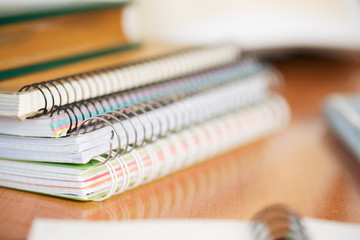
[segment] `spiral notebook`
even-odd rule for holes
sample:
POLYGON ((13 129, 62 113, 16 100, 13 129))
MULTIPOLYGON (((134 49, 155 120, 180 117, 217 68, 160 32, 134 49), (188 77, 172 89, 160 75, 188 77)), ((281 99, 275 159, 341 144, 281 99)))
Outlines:
POLYGON ((253 59, 238 59, 239 49, 233 45, 222 45, 212 47, 192 48, 164 56, 125 65, 109 67, 69 77, 26 85, 19 90, 27 93, 12 96, 34 96, 35 101, 26 101, 35 113, 27 116, 24 121, 6 117, 0 117, 0 186, 2 186, 80 200, 103 200, 111 196, 197 163, 239 145, 245 144, 285 127, 289 117, 289 109, 284 99, 271 91, 272 86, 278 82, 279 76, 270 66, 253 59))
MULTIPOLYGON (((1 124, 0 147, 0 157, 7 159, 17 159, 34 161, 80 163, 88 163, 92 158, 109 150, 109 139, 111 139, 111 149, 116 148, 123 153, 130 151, 137 145, 143 146, 147 142, 151 142, 170 133, 205 121, 237 109, 260 101, 269 94, 269 87, 275 78, 272 72, 264 65, 254 61, 241 61, 213 70, 200 73, 186 78, 182 78, 152 87, 147 87, 143 90, 132 93, 135 97, 131 105, 119 105, 115 103, 103 107, 105 103, 113 103, 110 99, 105 102, 100 99, 86 102, 91 106, 96 106, 95 101, 99 103, 100 109, 94 117, 89 116, 80 109, 71 109, 61 108, 66 113, 55 117, 43 116, 39 118, 29 119, 22 122, 11 119, 0 119, 1 124), (66 133, 64 137, 56 138, 48 138, 60 127, 52 128, 56 124, 62 123, 62 131, 66 133), (150 97, 143 93, 151 93, 150 97), (170 99, 170 101, 164 103, 165 99, 170 99)), ((124 100, 130 96, 126 93, 119 98, 118 103, 124 104, 124 100)), ((87 110, 89 106, 82 107, 87 110)))
POLYGON ((359 224, 332 221, 309 218, 301 218, 289 208, 284 206, 271 205, 260 211, 253 220, 225 220, 203 219, 172 219, 150 220, 114 221, 84 221, 49 219, 35 219, 32 225, 28 238, 30 240, 37 240, 52 239, 56 240, 85 238, 90 240, 103 239, 113 239, 119 236, 120 232, 122 238, 135 240, 152 239, 162 240, 171 239, 177 240, 188 239, 202 239, 217 240, 221 239, 248 240, 275 240, 279 239, 300 240, 317 240, 360 239, 360 228, 359 224))
POLYGON ((103 200, 109 197, 171 173, 198 163, 213 156, 226 151, 237 146, 249 143, 261 137, 277 131, 285 126, 289 119, 289 109, 284 99, 277 94, 273 94, 263 100, 244 107, 240 107, 213 119, 159 139, 142 147, 138 147, 124 154, 117 154, 111 150, 107 153, 92 158, 92 162, 87 164, 76 164, 54 163, 14 160, 8 160, 4 159, 0 161, 0 185, 13 188, 80 200, 103 200), (101 166, 96 164, 103 163, 101 166))
MULTIPOLYGON (((14 119, 4 117, 0 117, 0 133, 4 134, 13 135, 37 137, 56 137, 63 136, 74 131, 86 118, 132 105, 148 101, 153 101, 160 98, 163 99, 175 100, 175 98, 181 98, 194 96, 198 93, 202 93, 211 88, 218 87, 225 84, 232 85, 240 90, 243 89, 239 94, 244 94, 243 99, 250 97, 249 92, 254 95, 257 91, 259 96, 266 89, 270 82, 275 80, 272 71, 264 64, 251 59, 236 61, 230 64, 196 74, 147 85, 126 91, 118 92, 95 98, 90 98, 82 101, 55 107, 48 114, 29 118, 24 121, 14 121, 14 119), (241 87, 233 82, 239 81, 241 87), (247 91, 244 91, 246 87, 247 91)), ((83 91, 87 91, 86 87, 83 91)))
MULTIPOLYGON (((141 240, 145 239, 154 240, 164 240, 171 239, 175 240, 190 239, 198 239, 217 240, 221 239, 234 240, 276 240, 276 238, 255 238, 251 230, 251 222, 244 220, 225 220, 203 219, 181 219, 151 220, 113 221, 84 221, 51 219, 36 219, 33 223, 28 240, 44 240, 51 239, 56 240, 85 238, 89 240, 96 240, 100 238, 104 240, 111 240, 121 235, 123 239, 141 240)), ((359 224, 339 222, 309 218, 304 218, 301 223, 307 232, 307 236, 298 238, 286 238, 296 240, 321 240, 360 239, 360 229, 359 224)))
POLYGON ((17 117, 23 119, 30 116, 39 116, 47 113, 52 110, 55 106, 59 106, 73 102, 101 96, 108 94, 144 85, 194 73, 229 63, 235 60, 239 57, 240 51, 237 46, 230 44, 206 47, 194 47, 175 51, 174 48, 164 46, 158 47, 150 46, 120 54, 87 61, 70 66, 42 72, 28 76, 0 81, 0 115, 12 117, 17 117))

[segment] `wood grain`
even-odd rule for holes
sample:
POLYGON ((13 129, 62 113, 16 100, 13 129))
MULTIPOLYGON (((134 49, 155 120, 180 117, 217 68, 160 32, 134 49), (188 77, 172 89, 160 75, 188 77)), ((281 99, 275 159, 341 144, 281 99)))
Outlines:
POLYGON ((358 162, 330 130, 322 114, 322 104, 325 98, 333 92, 349 92, 360 91, 360 68, 358 63, 301 57, 274 62, 285 78, 285 86, 282 90, 292 109, 292 120, 290 126, 281 132, 245 147, 239 148, 201 164, 119 195, 102 202, 77 202, 8 189, 0 188, 0 239, 25 239, 34 218, 100 219, 119 220, 154 218, 206 218, 251 219, 257 211, 271 203, 285 203, 304 216, 348 222, 360 222, 360 167, 358 162))

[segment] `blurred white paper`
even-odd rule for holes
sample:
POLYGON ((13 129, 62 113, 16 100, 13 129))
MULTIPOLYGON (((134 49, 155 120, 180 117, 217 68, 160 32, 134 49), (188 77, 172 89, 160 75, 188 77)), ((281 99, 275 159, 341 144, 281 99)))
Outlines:
MULTIPOLYGON (((213 240, 225 239, 230 240, 253 240, 249 221, 233 220, 178 219, 160 220, 144 220, 122 221, 87 221, 67 220, 45 219, 35 219, 27 240, 46 240, 50 239, 55 240, 70 240, 74 239, 99 240, 127 239, 136 240, 166 240, 170 239, 175 240, 196 240, 200 239, 213 240)), ((360 225, 305 218, 301 221, 310 240, 317 240, 360 239, 360 225)))
POLYGON ((36 219, 33 224, 28 240, 62 240, 66 239, 107 240, 120 239, 143 240, 149 239, 160 240, 181 240, 200 239, 215 240, 224 239, 229 240, 250 239, 247 223, 239 221, 225 221, 197 220, 158 220, 126 221, 119 222, 111 221, 82 221, 68 220, 70 221, 47 219, 36 219))
POLYGON ((295 1, 279 0, 153 0, 138 0, 139 16, 144 39, 183 44, 207 44, 228 41, 236 42, 246 50, 255 50, 285 48, 308 48, 360 50, 360 0, 299 0, 295 1))

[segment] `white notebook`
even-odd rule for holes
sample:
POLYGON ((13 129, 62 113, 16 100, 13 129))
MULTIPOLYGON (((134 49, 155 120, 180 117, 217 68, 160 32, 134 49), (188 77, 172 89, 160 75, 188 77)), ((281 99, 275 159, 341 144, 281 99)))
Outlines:
MULTIPOLYGON (((94 164, 101 162, 106 164, 98 166, 91 164, 76 164, 54 163, 14 160, 0 160, 0 186, 13 188, 80 200, 101 200, 161 177, 198 163, 235 147, 249 143, 281 129, 286 126, 289 119, 289 109, 283 98, 276 94, 257 103, 236 109, 213 119, 159 139, 142 147, 135 148, 128 153, 112 157, 108 162, 106 154, 92 158, 94 164)), ((59 157, 65 162, 65 154, 59 153, 59 157)), ((108 150, 109 141, 106 141, 107 148, 103 151, 108 150)))
MULTIPOLYGON (((201 93, 210 88, 218 87, 222 85, 241 80, 241 83, 243 91, 247 88, 249 92, 254 93, 267 86, 276 79, 272 70, 264 64, 251 59, 239 61, 192 75, 169 80, 132 89, 76 102, 56 107, 52 111, 45 115, 30 118, 23 121, 16 121, 16 119, 5 117, 0 117, 0 133, 10 135, 36 137, 56 137, 65 136, 69 133, 74 132, 78 124, 87 118, 92 116, 119 109, 133 105, 151 101, 153 108, 158 108, 167 104, 164 99, 172 101, 192 96, 197 93, 201 93), (156 106, 155 101, 159 102, 156 106)), ((244 92, 239 92, 239 94, 245 94, 243 98, 250 97, 250 93, 244 92)), ((86 89, 83 89, 84 92, 90 92, 86 89)))
MULTIPOLYGON (((81 163, 88 163, 93 157, 103 153, 109 151, 109 141, 111 134, 115 133, 112 139, 113 148, 120 148, 125 151, 132 149, 131 145, 144 145, 147 141, 151 142, 162 136, 178 131, 183 128, 211 119, 248 105, 254 104, 268 96, 270 83, 274 80, 267 67, 259 71, 239 78, 230 78, 222 76, 220 83, 216 85, 211 81, 209 86, 197 93, 150 111, 116 121, 104 123, 104 127, 84 133, 79 122, 78 130, 64 137, 52 138, 53 130, 50 126, 58 119, 45 116, 40 118, 28 119, 22 122, 12 119, 0 119, 1 127, 1 133, 9 135, 0 135, 0 159, 15 159, 50 162, 81 163)), ((233 73, 239 66, 225 70, 233 73)), ((202 83, 206 81, 206 76, 201 76, 202 83)), ((214 72, 210 76, 215 76, 214 72)), ((96 126, 101 126, 101 122, 96 126)))
POLYGON ((34 82, 24 86, 18 86, 18 89, 13 90, 12 86, 21 83, 11 79, 3 81, 0 85, 6 89, 0 89, 0 115, 5 116, 23 118, 35 115, 42 115, 51 110, 55 106, 100 96, 168 79, 194 73, 229 63, 235 60, 239 57, 240 51, 238 47, 230 44, 216 46, 192 48, 161 56, 131 63, 116 65, 99 69, 95 69, 89 72, 82 72, 68 76, 59 76, 55 79, 48 79, 48 81, 34 82))

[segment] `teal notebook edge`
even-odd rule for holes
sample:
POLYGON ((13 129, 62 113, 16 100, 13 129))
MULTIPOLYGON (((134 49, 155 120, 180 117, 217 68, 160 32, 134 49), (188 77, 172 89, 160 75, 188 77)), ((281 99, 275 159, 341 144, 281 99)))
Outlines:
MULTIPOLYGON (((25 10, 22 12, 14 13, 13 15, 9 14, 6 15, 7 12, 1 13, 6 16, 0 16, 0 26, 3 25, 11 24, 26 21, 34 20, 38 19, 58 16, 76 13, 79 12, 93 11, 97 10, 115 8, 120 8, 125 6, 131 3, 131 1, 119 1, 117 2, 89 2, 83 3, 79 2, 65 5, 48 4, 48 8, 35 9, 29 10, 25 10)), ((26 9, 30 6, 24 6, 24 9, 26 9)), ((9 9, 10 11, 14 9, 9 9)))
POLYGON ((98 51, 73 56, 66 58, 59 59, 43 63, 25 66, 20 68, 5 70, 0 72, 0 81, 5 79, 12 78, 27 74, 33 73, 38 71, 42 71, 74 63, 90 59, 107 55, 124 51, 135 49, 140 47, 141 43, 136 42, 136 43, 123 44, 108 48, 98 51))

